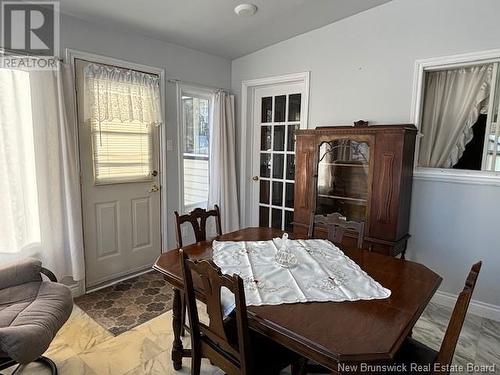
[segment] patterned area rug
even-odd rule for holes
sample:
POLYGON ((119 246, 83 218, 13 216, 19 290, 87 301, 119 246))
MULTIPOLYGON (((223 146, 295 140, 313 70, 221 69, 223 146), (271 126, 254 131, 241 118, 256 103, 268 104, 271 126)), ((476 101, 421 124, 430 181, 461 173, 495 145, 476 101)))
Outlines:
POLYGON ((126 280, 105 288, 85 295, 75 299, 75 303, 93 319, 109 331, 116 336, 133 328, 168 311, 172 308, 172 289, 159 272, 154 271, 126 280))

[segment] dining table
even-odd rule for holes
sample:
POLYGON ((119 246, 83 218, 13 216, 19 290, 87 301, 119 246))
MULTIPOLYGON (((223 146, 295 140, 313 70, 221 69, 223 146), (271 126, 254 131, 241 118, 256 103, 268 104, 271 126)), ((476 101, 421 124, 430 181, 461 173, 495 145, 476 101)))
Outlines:
MULTIPOLYGON (((251 329, 337 374, 340 363, 382 363, 392 360, 406 338, 411 335, 413 328, 442 281, 440 276, 422 264, 356 248, 339 248, 373 279, 392 292, 389 298, 381 299, 335 302, 315 302, 257 306, 248 306, 248 322, 251 329)), ((190 350, 184 348, 181 340, 182 322, 182 299, 184 286, 181 271, 179 249, 174 249, 161 254, 152 268, 164 274, 165 279, 173 288, 172 324, 174 337, 171 355, 174 369, 179 370, 182 366, 182 359, 190 356, 190 350)), ((217 241, 259 241, 270 240, 282 236, 284 232, 279 229, 257 227, 243 229, 218 236, 217 241)), ((212 259, 212 241, 204 241, 184 246, 181 249, 192 259, 212 259)), ((198 297, 203 301, 203 294, 198 297)))

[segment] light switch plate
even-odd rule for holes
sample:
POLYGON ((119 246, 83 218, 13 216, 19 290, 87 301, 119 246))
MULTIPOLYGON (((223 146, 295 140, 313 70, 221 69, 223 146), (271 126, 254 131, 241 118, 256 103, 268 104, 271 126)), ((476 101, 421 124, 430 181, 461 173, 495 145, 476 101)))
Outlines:
POLYGON ((167 151, 172 151, 173 149, 173 141, 171 139, 167 139, 166 145, 167 151))

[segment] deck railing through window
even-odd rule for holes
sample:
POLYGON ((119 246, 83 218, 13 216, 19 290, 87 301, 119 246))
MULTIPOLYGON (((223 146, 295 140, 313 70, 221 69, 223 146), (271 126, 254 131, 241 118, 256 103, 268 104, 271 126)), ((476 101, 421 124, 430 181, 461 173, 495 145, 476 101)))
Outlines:
POLYGON ((188 153, 183 153, 184 165, 184 198, 186 206, 201 204, 206 204, 208 195, 209 181, 209 159, 208 155, 204 155, 188 153))

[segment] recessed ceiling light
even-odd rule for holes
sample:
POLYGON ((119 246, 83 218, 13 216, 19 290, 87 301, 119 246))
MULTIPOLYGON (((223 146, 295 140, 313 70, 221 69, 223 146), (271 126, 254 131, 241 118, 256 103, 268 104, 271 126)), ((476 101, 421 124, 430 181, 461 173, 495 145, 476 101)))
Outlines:
POLYGON ((256 13, 257 9, 257 6, 253 4, 240 4, 234 8, 234 12, 239 16, 246 16, 244 17, 252 16, 256 13))

